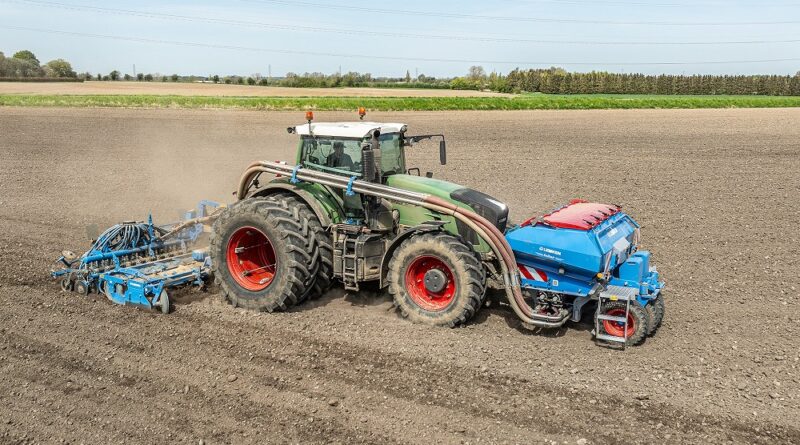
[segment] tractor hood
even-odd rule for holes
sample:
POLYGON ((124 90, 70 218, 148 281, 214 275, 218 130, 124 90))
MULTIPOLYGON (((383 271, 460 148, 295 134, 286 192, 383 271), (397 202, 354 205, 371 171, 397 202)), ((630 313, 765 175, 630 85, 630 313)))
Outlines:
POLYGON ((390 186, 405 190, 428 194, 439 197, 448 201, 453 201, 450 197, 450 193, 456 190, 463 188, 462 186, 445 181, 437 179, 413 175, 400 174, 386 176, 386 184, 390 186))
POLYGON ((398 188, 432 195, 470 209, 481 215, 497 227, 502 233, 506 229, 509 209, 505 204, 484 193, 442 180, 412 175, 398 174, 387 176, 386 181, 387 185, 398 188))

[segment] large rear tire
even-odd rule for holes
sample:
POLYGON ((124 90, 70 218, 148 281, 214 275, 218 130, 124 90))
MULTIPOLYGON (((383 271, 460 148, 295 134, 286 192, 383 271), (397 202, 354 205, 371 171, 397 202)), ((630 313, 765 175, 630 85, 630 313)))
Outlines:
POLYGON ((306 239, 303 235, 303 224, 297 213, 274 201, 261 198, 249 198, 227 208, 213 225, 210 243, 213 273, 226 299, 234 306, 252 310, 265 311, 283 310, 297 303, 305 292, 309 273, 307 267, 309 256, 306 250, 306 239))
POLYGON ((394 253, 389 265, 388 279, 390 292, 396 306, 404 317, 416 322, 442 326, 456 327, 470 320, 479 309, 485 293, 485 275, 482 264, 474 251, 458 238, 443 232, 418 234, 404 241, 394 253))
POLYGON ((302 224, 302 234, 305 239, 305 246, 309 259, 306 265, 309 275, 305 284, 306 290, 298 302, 319 297, 331 287, 333 280, 333 253, 331 236, 322 225, 319 219, 309 205, 292 193, 279 192, 265 197, 279 204, 284 208, 292 211, 294 215, 302 224))

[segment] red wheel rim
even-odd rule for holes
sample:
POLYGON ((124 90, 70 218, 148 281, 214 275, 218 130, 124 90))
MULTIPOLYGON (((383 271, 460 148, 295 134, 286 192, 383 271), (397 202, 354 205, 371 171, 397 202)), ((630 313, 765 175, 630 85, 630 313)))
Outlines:
MULTIPOLYGON (((624 333, 624 323, 608 320, 603 320, 603 326, 605 331, 609 334, 613 336, 621 337, 628 338, 635 332, 636 327, 635 322, 631 313, 629 313, 627 319, 627 332, 624 333)), ((625 317, 625 309, 621 308, 616 308, 607 312, 606 315, 620 317, 625 317)))
POLYGON ((229 240, 226 251, 227 267, 231 275, 238 285, 247 290, 257 292, 265 289, 274 281, 276 257, 273 246, 268 237, 261 231, 252 227, 243 227, 236 230, 229 240))
POLYGON ((425 255, 414 259, 407 269, 405 277, 406 285, 409 295, 414 303, 425 310, 432 311, 441 311, 448 307, 454 299, 455 293, 455 282, 452 271, 442 260, 434 256, 425 255), (425 274, 432 270, 438 270, 444 273, 446 280, 444 285, 440 291, 434 292, 428 289, 425 285, 425 274))

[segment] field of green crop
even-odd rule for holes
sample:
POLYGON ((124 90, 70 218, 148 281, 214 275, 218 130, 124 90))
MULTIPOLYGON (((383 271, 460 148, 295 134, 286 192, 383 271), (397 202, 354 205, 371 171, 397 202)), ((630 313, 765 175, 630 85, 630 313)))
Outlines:
POLYGON ((433 111, 444 110, 525 110, 548 109, 577 109, 722 108, 800 107, 800 96, 675 96, 653 95, 558 95, 528 94, 511 97, 229 97, 150 95, 29 95, 7 94, 0 96, 0 106, 69 107, 182 108, 248 109, 259 110, 350 110, 363 106, 375 111, 392 111, 415 110, 433 111))

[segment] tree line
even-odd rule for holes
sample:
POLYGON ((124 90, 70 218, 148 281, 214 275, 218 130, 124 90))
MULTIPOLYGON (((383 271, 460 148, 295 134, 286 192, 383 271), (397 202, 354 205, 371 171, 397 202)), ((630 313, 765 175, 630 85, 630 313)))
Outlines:
POLYGON ((354 72, 327 74, 318 72, 299 74, 290 72, 283 77, 264 77, 259 74, 248 76, 188 76, 139 73, 133 76, 114 70, 107 74, 76 73, 69 62, 58 58, 42 65, 33 52, 22 49, 9 58, 0 51, 0 80, 68 80, 129 81, 194 82, 199 81, 215 83, 306 88, 367 87, 392 88, 433 88, 467 90, 486 90, 511 93, 580 94, 645 94, 668 95, 749 95, 800 96, 800 70, 794 75, 647 75, 639 73, 617 73, 594 71, 586 73, 570 72, 558 67, 543 69, 515 69, 506 75, 493 72, 488 75, 482 66, 472 66, 464 77, 438 78, 422 74, 412 77, 409 70, 401 77, 375 77, 371 74, 354 72))
POLYGON ((77 74, 72 68, 71 64, 63 59, 58 59, 52 60, 43 65, 40 62, 33 52, 26 50, 15 52, 12 57, 7 57, 0 50, 0 78, 11 79, 28 79, 32 78, 49 79, 77 79, 77 74))
POLYGON ((513 70, 504 78, 501 90, 505 92, 537 92, 549 94, 646 94, 669 95, 754 95, 795 96, 800 95, 800 72, 794 75, 674 75, 670 74, 648 75, 637 73, 618 73, 600 72, 578 73, 568 72, 561 68, 553 67, 548 69, 513 70))

